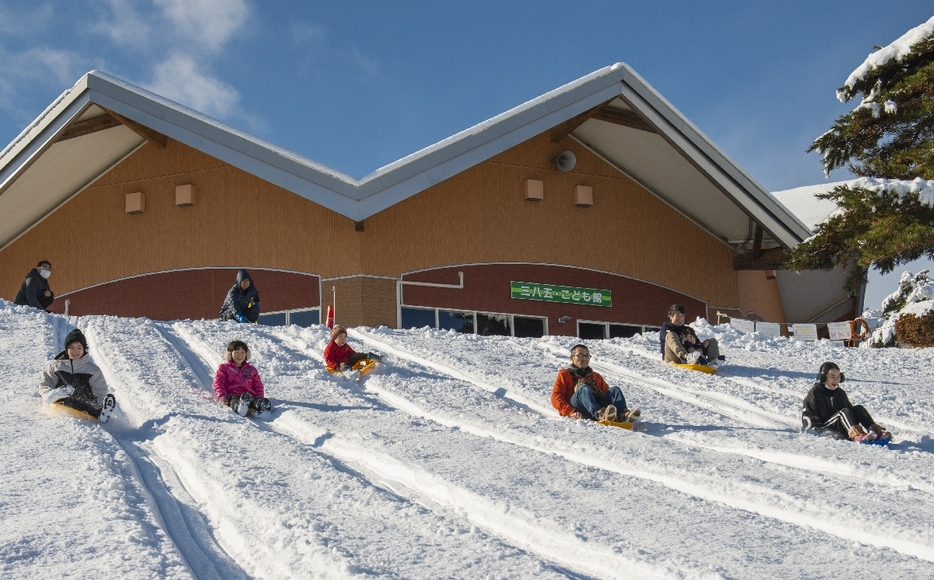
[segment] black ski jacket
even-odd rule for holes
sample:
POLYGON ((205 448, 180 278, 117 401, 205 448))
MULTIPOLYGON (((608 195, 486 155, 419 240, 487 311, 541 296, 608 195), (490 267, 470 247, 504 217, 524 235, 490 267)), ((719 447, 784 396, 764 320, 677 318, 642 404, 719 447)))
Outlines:
POLYGON ((42 277, 35 268, 28 273, 13 302, 18 305, 28 305, 41 310, 45 310, 51 305, 54 300, 54 296, 46 279, 42 277), (51 294, 48 298, 43 294, 48 290, 51 294))
POLYGON ((229 291, 219 313, 220 320, 233 320, 238 313, 243 315, 251 322, 256 322, 260 313, 259 298, 259 294, 249 274, 245 269, 240 269, 237 275, 236 282, 229 291), (245 291, 239 286, 243 279, 249 279, 251 283, 245 291))
POLYGON ((822 429, 827 420, 842 409, 853 407, 845 391, 839 386, 833 390, 827 388, 823 382, 814 384, 804 399, 802 414, 802 430, 815 429, 822 429))

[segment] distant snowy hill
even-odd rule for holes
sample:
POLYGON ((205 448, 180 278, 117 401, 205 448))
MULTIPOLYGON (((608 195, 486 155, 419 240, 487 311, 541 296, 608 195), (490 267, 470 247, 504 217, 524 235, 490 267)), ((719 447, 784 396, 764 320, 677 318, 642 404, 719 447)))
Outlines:
POLYGON ((557 416, 549 401, 551 386, 577 338, 480 337, 433 330, 351 329, 349 342, 357 349, 384 352, 382 368, 360 382, 340 382, 322 368, 327 328, 272 327, 201 321, 161 322, 96 315, 73 320, 0 301, 0 368, 8 384, 8 411, 0 419, 2 490, 0 506, 0 575, 4 578, 116 577, 134 578, 699 578, 703 579, 934 578, 934 371, 930 349, 848 349, 831 342, 808 343, 743 334, 729 327, 694 323, 701 337, 717 336, 728 363, 716 376, 686 371, 660 363, 657 335, 589 342, 595 368, 647 418, 635 433, 557 416), (87 333, 91 352, 118 399, 118 415, 105 427, 49 414, 35 393, 40 373, 74 322, 87 333), (843 386, 854 403, 865 405, 897 438, 887 449, 798 433, 800 403, 825 360, 837 361, 847 376, 843 386), (276 410, 267 418, 243 419, 213 400, 210 384, 225 344, 234 337, 247 341, 276 410))

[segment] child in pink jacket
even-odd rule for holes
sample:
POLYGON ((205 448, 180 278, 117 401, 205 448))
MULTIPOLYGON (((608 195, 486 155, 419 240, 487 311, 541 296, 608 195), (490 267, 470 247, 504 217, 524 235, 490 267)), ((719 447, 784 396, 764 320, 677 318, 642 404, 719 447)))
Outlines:
POLYGON ((250 355, 249 348, 245 342, 238 340, 233 340, 227 345, 225 357, 226 361, 218 366, 212 386, 219 399, 242 416, 246 416, 252 412, 262 413, 271 410, 271 404, 268 398, 264 398, 264 387, 256 368, 247 362, 250 355))

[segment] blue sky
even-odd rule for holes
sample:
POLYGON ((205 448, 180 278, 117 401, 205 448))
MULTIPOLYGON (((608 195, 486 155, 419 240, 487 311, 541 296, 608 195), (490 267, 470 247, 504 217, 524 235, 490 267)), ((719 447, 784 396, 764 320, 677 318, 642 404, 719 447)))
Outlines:
MULTIPOLYGON (((625 61, 766 188, 777 191, 824 181, 819 157, 804 150, 853 104, 838 103, 834 92, 876 45, 886 45, 934 14, 930 0, 713 2, 545 1, 292 2, 237 0, 81 0, 50 2, 0 0, 0 146, 7 144, 52 101, 89 69, 102 70, 154 91, 356 178, 606 65, 625 61)), ((838 170, 829 179, 842 180, 850 175, 838 170)))

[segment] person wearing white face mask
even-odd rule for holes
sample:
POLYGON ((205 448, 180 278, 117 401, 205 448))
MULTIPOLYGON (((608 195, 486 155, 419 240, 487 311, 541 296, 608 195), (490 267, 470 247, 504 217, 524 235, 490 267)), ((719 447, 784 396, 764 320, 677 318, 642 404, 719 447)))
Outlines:
POLYGON ((51 264, 47 260, 43 260, 38 263, 36 267, 28 273, 25 280, 15 298, 14 302, 18 305, 28 305, 41 310, 47 310, 54 300, 54 294, 51 290, 47 280, 51 273, 51 264))

